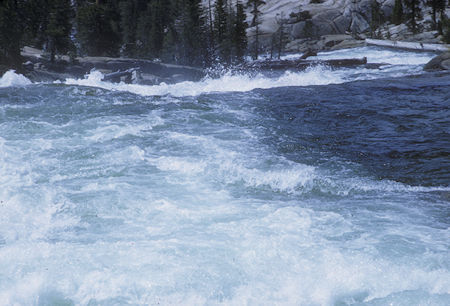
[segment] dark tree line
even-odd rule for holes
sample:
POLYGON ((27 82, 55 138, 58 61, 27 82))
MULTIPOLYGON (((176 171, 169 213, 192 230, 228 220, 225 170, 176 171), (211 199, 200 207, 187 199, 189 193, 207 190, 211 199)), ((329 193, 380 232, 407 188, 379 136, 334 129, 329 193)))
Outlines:
POLYGON ((431 8, 432 16, 432 27, 434 30, 438 30, 440 34, 443 34, 444 29, 448 32, 449 28, 443 29, 443 25, 448 21, 445 15, 445 9, 447 5, 448 0, 395 0, 392 21, 393 23, 398 25, 404 22, 408 24, 414 33, 417 33, 419 30, 418 26, 418 22, 422 17, 421 6, 425 5, 431 8))
MULTIPOLYGON (((26 45, 45 50, 50 60, 54 61, 57 55, 69 55, 72 59, 77 55, 138 57, 139 58, 160 59, 166 62, 207 67, 219 63, 226 65, 239 63, 248 52, 254 59, 258 59, 261 15, 260 8, 266 2, 262 0, 214 0, 203 1, 206 5, 202 6, 202 0, 0 0, 0 65, 21 67, 20 48, 26 45), (248 46, 246 31, 248 26, 254 27, 251 33, 252 44, 248 46), (250 26, 246 22, 245 8, 250 14, 250 26)), ((445 42, 450 43, 450 22, 444 12, 450 3, 446 0, 395 0, 392 22, 396 24, 407 23, 415 33, 420 30, 418 21, 421 17, 421 10, 425 4, 432 10, 432 27, 444 35, 445 42)), ((372 35, 384 20, 377 1, 373 0, 371 27, 372 35)), ((279 46, 277 51, 279 57, 285 38, 283 18, 279 18, 279 31, 273 35, 272 54, 275 44, 279 46)))
POLYGON ((247 51, 246 20, 244 5, 241 1, 217 0, 214 5, 203 7, 200 0, 54 0, 1 0, 0 5, 0 62, 9 65, 20 65, 20 48, 26 45, 44 49, 52 62, 57 55, 122 56, 155 59, 182 64, 200 66, 210 66, 217 62, 227 65, 242 61, 247 51))

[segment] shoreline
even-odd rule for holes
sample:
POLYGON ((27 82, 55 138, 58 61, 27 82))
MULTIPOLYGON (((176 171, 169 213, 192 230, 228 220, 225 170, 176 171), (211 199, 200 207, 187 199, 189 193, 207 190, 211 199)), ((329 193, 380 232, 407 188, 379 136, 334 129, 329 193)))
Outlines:
MULTIPOLYGON (((105 75, 104 79, 113 82, 122 82, 130 84, 151 85, 157 85, 163 83, 172 84, 185 81, 198 81, 210 74, 211 70, 193 67, 170 64, 145 59, 102 57, 79 57, 71 62, 68 56, 61 56, 53 63, 46 59, 43 51, 29 47, 24 47, 21 53, 23 60, 22 69, 15 69, 33 82, 42 82, 63 81, 69 78, 76 79, 83 78, 93 70, 99 71, 105 75)), ((329 45, 318 52, 353 49, 364 46, 376 46, 389 49, 404 50, 416 52, 433 52, 437 54, 429 63, 425 65, 424 70, 429 71, 450 70, 450 50, 450 44, 424 44, 417 42, 410 42, 368 39, 362 40, 349 39, 340 35, 329 35, 321 38, 322 43, 329 45)), ((295 61, 290 61, 271 59, 252 61, 237 67, 237 71, 244 69, 259 69, 265 71, 270 71, 274 69, 295 69, 300 70, 311 65, 317 65, 321 61, 311 61, 306 58, 313 56, 317 52, 305 51, 301 57, 301 53, 289 52, 284 55, 298 54, 300 59, 295 61)), ((352 58, 348 60, 348 65, 376 69, 380 65, 368 64, 360 59, 352 58)), ((2 74, 14 68, 6 67, 2 74)), ((346 67, 344 63, 341 67, 346 67)))

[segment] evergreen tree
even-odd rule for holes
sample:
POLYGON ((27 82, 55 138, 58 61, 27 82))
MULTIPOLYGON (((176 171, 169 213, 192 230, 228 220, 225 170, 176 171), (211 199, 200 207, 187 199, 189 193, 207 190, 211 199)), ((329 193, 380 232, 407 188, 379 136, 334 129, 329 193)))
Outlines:
POLYGON ((408 19, 409 25, 413 33, 417 33, 418 31, 418 26, 417 22, 421 17, 421 12, 419 6, 419 4, 420 0, 405 0, 407 6, 409 10, 407 15, 408 19))
POLYGON ((444 16, 442 19, 442 23, 443 39, 444 43, 450 44, 450 19, 449 19, 444 16))
POLYGON ((229 37, 228 19, 227 4, 226 0, 216 0, 215 4, 214 19, 214 35, 216 43, 217 51, 217 55, 222 62, 228 62, 230 54, 229 37))
POLYGON ((118 54, 120 41, 120 34, 117 27, 117 17, 112 9, 105 5, 87 3, 77 9, 77 37, 82 51, 87 54, 93 56, 117 56, 118 54))
POLYGON ((166 33, 167 33, 171 23, 173 22, 171 14, 171 2, 166 0, 153 0, 152 6, 153 10, 152 27, 150 34, 153 54, 153 57, 160 57, 164 42, 164 37, 166 33))
POLYGON ((206 25, 204 16, 201 4, 201 0, 181 0, 180 5, 180 15, 176 27, 178 28, 179 38, 177 50, 177 61, 182 64, 197 66, 207 66, 210 62, 210 58, 207 47, 207 38, 205 35, 207 26, 206 25))
POLYGON ((47 33, 46 33, 49 20, 50 1, 46 0, 30 0, 26 1, 24 9, 25 17, 24 19, 25 23, 24 39, 26 44, 38 48, 42 48, 46 42, 47 38, 47 33))
POLYGON ((247 17, 244 10, 244 7, 240 1, 238 0, 236 4, 236 15, 234 29, 233 42, 235 50, 235 57, 238 62, 242 62, 247 49, 247 39, 246 30, 248 26, 246 22, 247 17))
POLYGON ((51 3, 49 13, 49 20, 46 32, 46 48, 50 55, 51 62, 53 62, 56 54, 65 54, 69 51, 74 49, 74 47, 70 36, 72 28, 71 21, 73 17, 73 12, 70 0, 51 0, 51 3))
POLYGON ((282 51, 283 51, 284 44, 287 34, 285 31, 285 23, 286 21, 283 14, 279 15, 277 14, 276 20, 278 25, 279 26, 277 31, 276 31, 273 43, 275 43, 275 39, 278 47, 278 59, 280 59, 282 51))
MULTIPOLYGON (((427 5, 431 7, 432 11, 432 14, 433 28, 435 30, 439 28, 438 26, 437 15, 439 12, 441 16, 441 23, 442 21, 442 16, 446 6, 446 0, 428 0, 427 3, 427 5)), ((441 27, 440 32, 442 32, 442 28, 441 27)))
POLYGON ((227 8, 227 34, 224 46, 227 50, 224 55, 226 64, 232 64, 235 58, 235 54, 236 52, 234 42, 234 35, 235 27, 236 13, 234 9, 232 4, 232 0, 228 0, 227 2, 226 0, 227 8))
POLYGON ((147 2, 142 0, 125 0, 120 2, 120 26, 122 33, 121 32, 123 46, 122 47, 123 55, 130 57, 133 57, 137 55, 138 45, 137 36, 137 32, 139 17, 141 13, 146 11, 147 6, 147 2))
MULTIPOLYGON (((211 0, 208 0, 208 17, 209 35, 209 46, 208 46, 210 50, 214 50, 215 49, 215 45, 214 26, 212 9, 211 0)), ((209 52, 213 53, 212 51, 209 52)))
POLYGON ((19 11, 19 2, 16 0, 5 0, 0 3, 0 64, 3 64, 17 68, 20 68, 21 59, 20 55, 21 41, 21 35, 22 31, 20 17, 18 13, 19 11))
POLYGON ((377 37, 376 31, 382 23, 383 21, 383 14, 381 10, 380 5, 377 0, 373 0, 371 4, 371 19, 370 23, 371 37, 377 37))
POLYGON ((259 30, 260 18, 261 12, 259 11, 259 7, 267 2, 260 0, 247 0, 247 7, 251 7, 252 19, 251 26, 256 28, 255 29, 255 37, 253 49, 253 59, 258 59, 259 45, 259 30))
POLYGON ((402 0, 395 0, 395 1, 392 18, 392 22, 397 25, 399 25, 402 23, 403 19, 403 7, 402 0))

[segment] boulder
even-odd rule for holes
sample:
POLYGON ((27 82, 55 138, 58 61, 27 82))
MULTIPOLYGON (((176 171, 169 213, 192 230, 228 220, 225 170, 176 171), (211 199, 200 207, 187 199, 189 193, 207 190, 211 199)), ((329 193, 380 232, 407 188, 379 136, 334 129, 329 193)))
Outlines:
POLYGON ((350 27, 352 21, 350 16, 342 15, 333 20, 334 25, 337 30, 338 33, 344 33, 348 31, 350 27))
POLYGON ((307 21, 300 21, 302 22, 295 23, 292 27, 290 34, 290 35, 293 39, 306 38, 305 32, 306 22, 307 21))
POLYGON ((352 17, 352 21, 350 27, 351 32, 356 34, 357 33, 361 33, 370 29, 370 26, 368 22, 358 13, 354 12, 352 17))
POLYGON ((395 0, 385 0, 381 5, 380 9, 381 9, 383 16, 386 20, 391 20, 395 4, 395 0))
POLYGON ((338 34, 334 26, 332 19, 326 19, 320 15, 319 15, 312 17, 313 31, 315 37, 319 37, 323 35, 334 34, 338 34))
POLYGON ((142 77, 141 73, 139 69, 135 69, 137 70, 133 70, 131 74, 131 83, 136 84, 140 84, 142 81, 142 77))
POLYGON ((26 61, 26 62, 22 64, 23 68, 29 71, 35 70, 34 69, 34 64, 30 61, 26 61))
POLYGON ((424 70, 428 71, 443 70, 450 70, 450 52, 446 52, 435 57, 431 60, 425 65, 424 70))
POLYGON ((363 16, 366 21, 370 21, 372 17, 372 9, 373 1, 376 1, 374 0, 361 0, 356 6, 356 10, 359 14, 359 15, 363 16))
POLYGON ((365 40, 364 40, 348 39, 350 40, 345 40, 331 47, 330 50, 336 50, 352 48, 361 47, 365 46, 365 40))

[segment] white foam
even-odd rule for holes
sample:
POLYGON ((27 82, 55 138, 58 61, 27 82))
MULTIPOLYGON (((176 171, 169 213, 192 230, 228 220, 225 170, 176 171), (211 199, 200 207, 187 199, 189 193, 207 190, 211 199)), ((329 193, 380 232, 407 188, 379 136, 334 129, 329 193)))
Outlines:
MULTIPOLYGON (((368 63, 384 63, 392 65, 424 65, 436 55, 431 52, 416 52, 399 50, 383 49, 375 47, 367 47, 362 47, 332 51, 320 52, 315 56, 309 57, 308 60, 312 60, 316 59, 321 60, 342 59, 351 58, 362 58, 366 56, 368 63)), ((302 54, 292 54, 282 57, 284 59, 298 59, 302 54)))
POLYGON ((29 79, 24 76, 20 74, 16 74, 14 70, 8 70, 0 79, 0 88, 6 87, 19 86, 24 86, 32 84, 32 83, 29 79))
POLYGON ((162 83, 158 85, 151 86, 120 83, 116 84, 102 81, 103 75, 98 71, 93 71, 84 79, 67 79, 64 84, 98 87, 111 90, 125 91, 145 96, 160 95, 170 95, 179 97, 184 96, 196 96, 204 93, 223 92, 245 92, 259 88, 264 89, 277 87, 318 85, 335 84, 345 82, 341 75, 321 66, 317 66, 306 70, 302 72, 293 72, 287 71, 279 77, 274 78, 270 78, 260 74, 253 76, 246 74, 234 74, 228 73, 217 79, 208 77, 201 81, 197 82, 193 82, 189 81, 172 84, 162 83))
MULTIPOLYGON (((102 82, 103 76, 100 71, 93 71, 83 79, 66 79, 65 84, 97 87, 109 90, 125 91, 145 96, 161 95, 169 95, 178 97, 187 96, 195 96, 206 93, 221 92, 245 92, 257 89, 263 89, 290 86, 302 86, 338 84, 355 80, 373 79, 383 77, 395 77, 419 73, 423 71, 421 67, 435 55, 431 53, 422 53, 384 49, 372 47, 362 47, 358 48, 325 52, 321 52, 315 57, 309 59, 328 59, 359 58, 366 57, 369 63, 384 63, 389 65, 380 70, 356 68, 352 69, 332 69, 322 66, 311 67, 303 71, 296 72, 288 71, 276 77, 269 77, 262 74, 252 75, 248 73, 236 74, 226 73, 218 79, 209 77, 197 82, 186 81, 174 84, 163 83, 153 86, 119 83, 102 82)), ((292 59, 297 58, 301 55, 288 55, 283 59, 292 59)))

